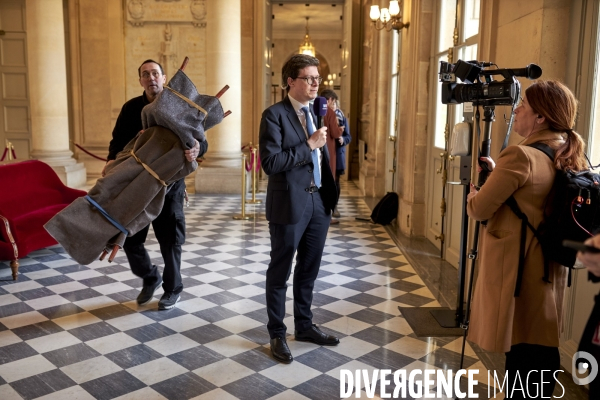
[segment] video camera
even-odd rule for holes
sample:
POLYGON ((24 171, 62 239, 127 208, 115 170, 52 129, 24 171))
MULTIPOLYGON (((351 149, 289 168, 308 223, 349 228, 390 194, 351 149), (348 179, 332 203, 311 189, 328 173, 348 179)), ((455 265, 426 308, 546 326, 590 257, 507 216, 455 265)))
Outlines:
POLYGON ((468 62, 460 60, 455 64, 440 61, 439 79, 442 84, 441 100, 443 104, 457 104, 467 102, 471 102, 475 105, 489 106, 504 105, 514 106, 520 98, 521 86, 516 77, 526 77, 530 79, 538 79, 542 74, 542 70, 537 64, 529 64, 526 68, 506 69, 483 69, 496 64, 490 62, 468 61, 468 62), (501 81, 493 81, 492 75, 502 75, 505 79, 501 81), (456 78, 457 78, 466 83, 456 83, 456 78))

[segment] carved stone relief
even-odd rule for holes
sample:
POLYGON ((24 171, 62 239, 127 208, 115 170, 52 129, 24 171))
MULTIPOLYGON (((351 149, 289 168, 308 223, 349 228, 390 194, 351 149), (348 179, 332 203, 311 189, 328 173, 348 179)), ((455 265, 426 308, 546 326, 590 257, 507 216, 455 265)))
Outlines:
POLYGON ((143 90, 140 86, 137 70, 142 61, 149 59, 154 59, 161 63, 168 81, 180 66, 185 56, 190 57, 190 62, 185 72, 195 84, 201 92, 206 85, 205 81, 206 73, 206 28, 206 0, 123 0, 128 23, 125 29, 127 98, 139 96, 143 90))
POLYGON ((205 0, 127 0, 127 21, 134 26, 142 26, 146 23, 190 23, 194 26, 199 27, 206 27, 206 7, 205 0))

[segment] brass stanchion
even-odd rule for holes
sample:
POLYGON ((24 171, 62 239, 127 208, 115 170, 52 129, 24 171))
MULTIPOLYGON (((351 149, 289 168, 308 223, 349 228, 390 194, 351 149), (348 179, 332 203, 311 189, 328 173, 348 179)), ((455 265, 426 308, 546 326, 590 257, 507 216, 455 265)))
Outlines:
POLYGON ((258 164, 257 157, 257 149, 253 147, 251 150, 251 155, 252 181, 252 196, 251 200, 246 200, 246 203, 253 204, 257 204, 262 203, 262 200, 256 199, 257 185, 257 172, 256 172, 258 164))
POLYGON ((242 196, 241 202, 242 206, 242 210, 241 214, 237 214, 233 216, 233 219, 238 220, 246 220, 253 219, 255 216, 246 215, 245 210, 245 206, 246 200, 245 202, 246 192, 246 155, 242 153, 242 169, 241 167, 242 173, 241 177, 242 179, 242 192, 241 196, 242 196))

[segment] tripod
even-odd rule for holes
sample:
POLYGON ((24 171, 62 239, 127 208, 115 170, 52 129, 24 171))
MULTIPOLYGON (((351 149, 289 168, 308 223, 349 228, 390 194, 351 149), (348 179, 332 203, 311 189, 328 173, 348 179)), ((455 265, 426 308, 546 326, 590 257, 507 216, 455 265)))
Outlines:
MULTIPOLYGON (((465 353, 465 346, 467 342, 467 333, 469 329, 469 320, 471 308, 471 299, 473 295, 473 284, 475 273, 475 261, 477 258, 479 243, 479 232, 482 222, 476 220, 473 232, 473 244, 468 255, 469 260, 471 260, 471 267, 469 279, 469 286, 467 290, 467 302, 466 307, 460 327, 464 330, 462 349, 460 356, 460 365, 459 369, 463 368, 465 353)), ((483 119, 484 123, 483 134, 483 139, 481 145, 481 151, 478 157, 489 157, 491 148, 492 123, 495 121, 494 106, 484 106, 483 119)), ((490 172, 486 163, 478 160, 482 169, 478 176, 477 186, 480 187, 485 183, 490 172)), ((468 218, 466 218, 466 206, 463 212, 463 228, 468 227, 468 218)), ((467 192, 470 188, 465 185, 463 196, 464 204, 467 204, 467 192)), ((461 244, 466 241, 467 232, 463 231, 461 239, 461 244)), ((479 129, 479 121, 477 121, 477 129, 479 129)), ((466 254, 466 246, 464 250, 466 254)))

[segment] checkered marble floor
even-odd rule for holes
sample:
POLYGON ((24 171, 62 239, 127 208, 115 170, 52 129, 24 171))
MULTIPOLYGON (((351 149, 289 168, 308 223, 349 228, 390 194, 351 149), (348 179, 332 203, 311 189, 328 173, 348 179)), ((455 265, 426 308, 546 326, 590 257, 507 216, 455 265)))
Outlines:
MULTIPOLYGON (((88 266, 77 265, 59 245, 38 251, 21 260, 20 277, 17 283, 11 282, 8 262, 0 263, 0 399, 235 399, 320 399, 339 398, 341 369, 446 369, 458 370, 461 338, 417 338, 399 313, 398 306, 440 306, 382 226, 358 221, 353 217, 371 214, 353 183, 345 183, 340 201, 341 223, 330 228, 313 300, 314 323, 342 339, 337 347, 323 347, 293 340, 292 289, 288 290, 287 313, 288 343, 296 360, 290 365, 279 364, 270 357, 264 290, 270 247, 268 224, 264 217, 264 205, 247 206, 247 210, 257 218, 249 221, 233 220, 232 215, 240 212, 239 196, 191 195, 191 207, 186 208, 187 235, 182 264, 184 291, 176 309, 157 311, 157 303, 163 291, 158 291, 150 304, 140 307, 134 302, 143 282, 131 273, 125 255, 121 254, 111 263, 98 261, 88 266)), ((487 372, 468 345, 464 367, 479 368, 482 375, 487 372)), ((152 232, 146 244, 156 265, 163 263, 152 232)))

